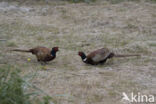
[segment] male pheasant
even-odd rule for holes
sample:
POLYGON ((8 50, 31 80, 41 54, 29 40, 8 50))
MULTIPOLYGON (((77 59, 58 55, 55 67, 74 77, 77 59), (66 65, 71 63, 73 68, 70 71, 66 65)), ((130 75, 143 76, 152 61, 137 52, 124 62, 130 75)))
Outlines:
POLYGON ((36 56, 38 61, 41 62, 45 62, 45 63, 52 60, 56 58, 56 54, 58 50, 59 52, 59 48, 58 47, 54 47, 51 49, 41 46, 36 47, 31 49, 26 50, 20 49, 14 49, 10 51, 26 52, 31 53, 36 56))
POLYGON ((141 56, 136 54, 134 55, 119 55, 112 52, 108 49, 106 48, 100 48, 102 49, 98 49, 92 52, 86 56, 84 52, 78 52, 78 54, 81 58, 84 63, 94 65, 105 63, 107 60, 108 59, 115 57, 122 57, 137 56, 141 56))

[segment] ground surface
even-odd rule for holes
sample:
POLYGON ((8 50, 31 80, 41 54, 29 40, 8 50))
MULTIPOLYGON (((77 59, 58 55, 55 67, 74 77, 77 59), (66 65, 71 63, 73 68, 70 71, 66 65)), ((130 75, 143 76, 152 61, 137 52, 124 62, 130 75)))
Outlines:
POLYGON ((31 82, 53 97, 55 103, 60 104, 124 104, 121 101, 123 91, 129 94, 132 92, 140 92, 143 94, 156 94, 156 3, 138 2, 125 2, 117 4, 111 4, 107 2, 101 2, 90 5, 81 3, 79 4, 61 3, 57 3, 34 5, 29 4, 27 5, 22 4, 1 2, 0 5, 0 39, 6 39, 6 41, 0 41, 0 66, 5 65, 12 65, 22 70, 22 75, 28 74, 31 75, 36 73, 36 77, 31 82), (118 59, 116 58, 108 61, 105 65, 91 66, 83 63, 77 53, 80 50, 86 53, 101 47, 106 47, 111 49, 117 53, 138 53, 142 55, 141 57, 125 58, 118 59), (5 50, 16 48, 26 49, 34 47, 39 45, 48 47, 59 46, 61 51, 57 55, 56 59, 46 65, 47 71, 42 68, 41 64, 36 61, 36 57, 28 53, 9 52, 5 50), (31 61, 27 61, 27 58, 31 58, 31 61))

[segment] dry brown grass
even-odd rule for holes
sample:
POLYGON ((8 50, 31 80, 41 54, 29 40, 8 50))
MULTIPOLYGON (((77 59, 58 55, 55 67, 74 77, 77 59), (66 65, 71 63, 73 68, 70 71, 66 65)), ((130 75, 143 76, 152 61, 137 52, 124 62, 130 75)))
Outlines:
POLYGON ((16 3, 7 4, 8 6, 0 7, 0 38, 7 39, 7 41, 0 41, 0 65, 3 64, 14 65, 22 70, 22 75, 30 73, 37 73, 37 75, 32 82, 54 98, 57 104, 122 104, 121 99, 122 92, 139 92, 149 94, 156 94, 156 70, 156 40, 156 4, 144 2, 126 2, 114 5, 107 2, 97 2, 97 4, 90 5, 81 3, 79 4, 63 4, 63 3, 55 5, 25 5, 16 6, 16 3), (77 53, 79 50, 84 51, 87 53, 101 47, 107 47, 118 53, 140 53, 143 57, 120 59, 113 59, 108 61, 105 65, 91 66, 83 63, 77 53), (6 52, 7 49, 14 48, 31 48, 39 45, 45 46, 50 48, 54 46, 59 46, 60 50, 55 60, 46 65, 47 70, 44 70, 33 55, 25 53, 6 52), (27 62, 27 58, 31 58, 31 62, 27 62))

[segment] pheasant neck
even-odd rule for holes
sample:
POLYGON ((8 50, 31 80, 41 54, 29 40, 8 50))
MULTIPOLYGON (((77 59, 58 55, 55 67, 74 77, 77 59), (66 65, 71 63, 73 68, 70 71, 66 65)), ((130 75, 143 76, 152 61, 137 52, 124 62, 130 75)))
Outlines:
POLYGON ((81 54, 81 59, 84 61, 86 61, 87 58, 85 54, 83 54, 82 56, 81 54))
POLYGON ((56 52, 57 51, 53 50, 51 51, 51 55, 55 57, 56 56, 56 52))

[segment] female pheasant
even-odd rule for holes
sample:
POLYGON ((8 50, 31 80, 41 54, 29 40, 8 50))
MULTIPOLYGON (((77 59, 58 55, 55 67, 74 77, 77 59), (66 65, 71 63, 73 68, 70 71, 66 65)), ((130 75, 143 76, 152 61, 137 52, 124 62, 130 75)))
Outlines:
POLYGON ((56 54, 58 50, 59 52, 59 48, 57 47, 53 47, 51 50, 48 48, 40 46, 30 49, 26 50, 20 49, 14 49, 10 51, 12 51, 27 52, 31 53, 36 56, 38 61, 41 62, 47 62, 52 60, 56 58, 56 54))
POLYGON ((102 49, 98 49, 92 52, 86 56, 84 52, 78 52, 78 54, 81 58, 84 63, 94 65, 105 63, 107 60, 108 59, 115 57, 122 57, 137 56, 141 56, 136 54, 137 55, 119 55, 112 52, 108 49, 106 48, 100 48, 102 49))

